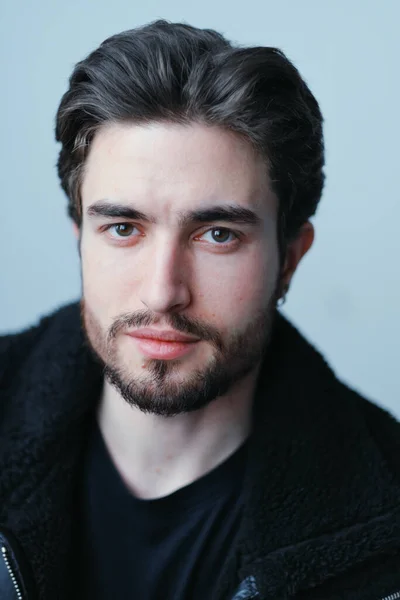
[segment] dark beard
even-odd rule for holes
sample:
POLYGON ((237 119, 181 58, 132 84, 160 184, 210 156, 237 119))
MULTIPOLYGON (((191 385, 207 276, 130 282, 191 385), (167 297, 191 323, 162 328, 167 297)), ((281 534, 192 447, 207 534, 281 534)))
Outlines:
POLYGON ((167 417, 171 417, 201 409, 217 398, 227 393, 232 386, 255 370, 264 358, 269 342, 276 311, 276 293, 265 309, 248 326, 246 330, 233 336, 225 345, 217 330, 179 314, 171 314, 168 319, 168 325, 176 331, 195 335, 210 343, 216 349, 211 362, 202 370, 197 370, 182 381, 173 380, 172 375, 179 371, 179 361, 146 359, 146 375, 132 377, 116 365, 114 341, 120 331, 130 327, 150 326, 154 321, 147 311, 137 312, 133 315, 123 315, 111 326, 106 341, 97 320, 85 305, 84 299, 81 303, 81 314, 83 327, 89 346, 97 359, 102 364, 105 377, 116 389, 128 404, 139 409, 144 413, 167 417))

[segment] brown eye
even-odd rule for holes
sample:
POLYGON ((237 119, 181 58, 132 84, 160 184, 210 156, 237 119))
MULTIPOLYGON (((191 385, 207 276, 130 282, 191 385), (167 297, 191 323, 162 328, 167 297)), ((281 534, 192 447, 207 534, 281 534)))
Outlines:
POLYGON ((212 236, 214 240, 215 241, 221 243, 225 243, 229 241, 229 237, 232 233, 229 229, 219 228, 214 228, 212 231, 212 236))
POLYGON ((116 233, 118 237, 128 237, 132 234, 132 230, 136 228, 131 224, 127 223, 120 223, 122 224, 117 224, 113 225, 114 230, 116 233))

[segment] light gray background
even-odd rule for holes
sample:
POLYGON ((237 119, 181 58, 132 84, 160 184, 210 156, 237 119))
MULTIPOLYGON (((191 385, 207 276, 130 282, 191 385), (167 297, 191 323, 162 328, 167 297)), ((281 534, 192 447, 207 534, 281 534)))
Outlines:
POLYGON ((80 295, 78 255, 70 224, 66 216, 66 200, 58 184, 55 168, 58 148, 53 139, 54 114, 74 64, 108 36, 160 17, 221 30, 228 38, 243 44, 275 45, 283 49, 301 71, 319 101, 324 114, 327 155, 327 185, 315 223, 317 234, 315 245, 297 273, 284 311, 325 355, 340 377, 400 417, 399 338, 400 283, 398 270, 400 213, 398 176, 399 168, 399 50, 400 1, 396 0, 304 0, 188 1, 80 0, 1 0, 0 24, 1 94, 0 179, 1 201, 0 238, 1 271, 0 332, 14 331, 36 321, 41 315, 80 295))

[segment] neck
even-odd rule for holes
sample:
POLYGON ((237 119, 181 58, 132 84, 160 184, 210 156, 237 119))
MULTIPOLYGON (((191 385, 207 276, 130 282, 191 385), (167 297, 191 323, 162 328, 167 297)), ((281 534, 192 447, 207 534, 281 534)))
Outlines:
POLYGON ((103 437, 114 464, 125 484, 136 497, 147 499, 166 496, 196 480, 220 464, 239 448, 249 435, 251 429, 253 400, 259 368, 237 384, 227 394, 216 399, 207 406, 199 410, 169 418, 144 413, 135 407, 131 407, 107 381, 105 381, 98 411, 98 420, 103 437))

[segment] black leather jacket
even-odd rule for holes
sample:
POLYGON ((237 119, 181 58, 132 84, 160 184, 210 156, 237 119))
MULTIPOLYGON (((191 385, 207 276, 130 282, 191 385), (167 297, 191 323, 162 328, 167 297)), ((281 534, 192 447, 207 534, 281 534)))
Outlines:
MULTIPOLYGON (((216 600, 376 600, 400 598, 400 425, 389 413, 364 399, 338 381, 323 359, 282 316, 278 315, 272 341, 261 372, 254 404, 253 424, 245 482, 245 506, 237 547, 233 548, 217 583, 216 600)), ((78 482, 85 440, 102 385, 102 373, 85 346, 80 326, 78 303, 63 308, 26 331, 0 339, 0 600, 69 600, 80 596, 75 550, 80 540, 76 517, 78 482)))

